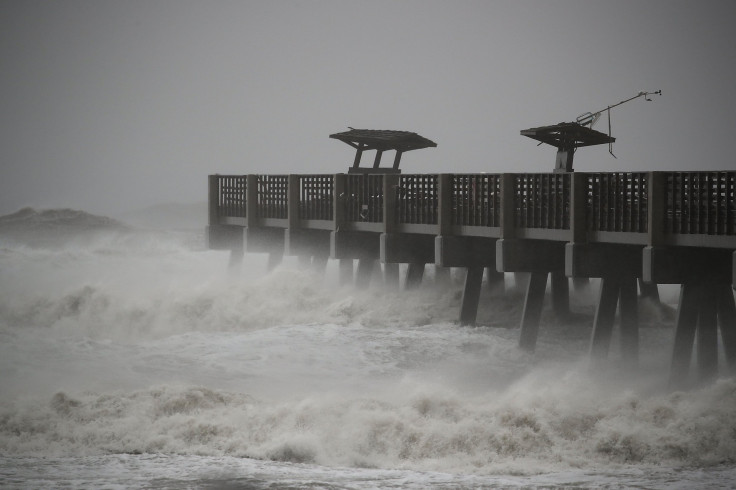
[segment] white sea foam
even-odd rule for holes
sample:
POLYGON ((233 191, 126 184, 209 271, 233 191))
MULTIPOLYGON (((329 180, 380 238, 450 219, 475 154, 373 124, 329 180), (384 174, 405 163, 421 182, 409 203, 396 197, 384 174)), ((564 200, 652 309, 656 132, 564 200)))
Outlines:
POLYGON ((443 384, 402 380, 386 390, 376 390, 361 397, 329 392, 291 401, 273 402, 243 394, 198 387, 165 386, 139 391, 77 394, 73 396, 60 392, 48 399, 17 400, 2 407, 0 449, 1 454, 53 457, 122 453, 153 453, 243 457, 323 465, 443 471, 483 474, 492 473, 532 474, 574 468, 605 470, 631 464, 705 466, 734 463, 736 386, 730 379, 698 392, 651 396, 628 393, 613 394, 570 372, 558 383, 532 389, 524 382, 510 385, 504 392, 479 395, 454 392, 443 384))
MULTIPOLYGON (((364 291, 336 287, 336 266, 330 262, 326 279, 290 260, 268 275, 263 256, 247 256, 240 271, 227 273, 228 253, 206 251, 192 234, 129 231, 100 234, 81 244, 37 247, 0 241, 0 451, 6 470, 15 458, 75 458, 69 468, 90 458, 149 453, 186 458, 244 458, 333 468, 334 479, 343 468, 421 472, 447 472, 459 475, 530 475, 593 472, 605 482, 610 474, 656 468, 732 468, 736 463, 736 382, 728 377, 698 391, 670 393, 664 389, 672 334, 667 313, 645 305, 640 370, 622 370, 616 350, 601 371, 591 372, 586 357, 592 312, 591 297, 578 296, 573 308, 582 315, 566 323, 545 315, 536 354, 517 349, 520 297, 485 297, 480 313, 481 328, 463 328, 454 323, 459 306, 460 284, 398 293, 375 288, 364 291)), ((405 484, 419 488, 422 477, 412 472, 405 484)))

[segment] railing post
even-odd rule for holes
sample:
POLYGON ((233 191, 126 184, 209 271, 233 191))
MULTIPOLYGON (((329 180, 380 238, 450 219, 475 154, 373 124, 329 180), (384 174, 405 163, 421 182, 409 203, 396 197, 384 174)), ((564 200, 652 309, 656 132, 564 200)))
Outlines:
POLYGON ((643 251, 642 263, 643 267, 642 274, 642 280, 647 283, 658 283, 663 269, 660 264, 662 260, 662 248, 664 244, 667 186, 667 174, 663 172, 649 172, 647 179, 647 245, 643 251))
POLYGON ((452 229, 452 181, 453 177, 452 174, 439 174, 438 179, 438 235, 443 236, 451 235, 452 229))
POLYGON ((287 184, 287 210, 288 228, 291 229, 298 228, 300 218, 299 214, 300 206, 300 175, 289 174, 287 184))
POLYGON ((219 218, 219 204, 220 200, 219 191, 219 175, 208 175, 208 224, 211 226, 218 224, 219 218))
POLYGON ((341 173, 334 175, 333 186, 333 230, 337 231, 344 222, 345 220, 345 205, 346 197, 345 193, 346 187, 346 175, 341 173))
POLYGON ((648 181, 648 200, 647 219, 648 241, 648 246, 658 246, 663 243, 664 235, 665 213, 666 185, 666 175, 662 172, 649 172, 648 181))
POLYGON ((258 212, 257 214, 258 196, 258 176, 256 175, 250 174, 246 176, 246 225, 249 229, 257 225, 258 212))
POLYGON ((400 176, 396 174, 385 174, 383 177, 383 233, 394 233, 396 226, 396 190, 398 186, 400 176))
POLYGON ((515 233, 515 174, 503 173, 501 177, 500 194, 501 192, 500 233, 502 239, 506 239, 513 238, 515 233))
POLYGON ((584 173, 576 173, 571 174, 571 191, 570 214, 571 242, 576 243, 583 243, 587 242, 587 188, 588 176, 584 173))

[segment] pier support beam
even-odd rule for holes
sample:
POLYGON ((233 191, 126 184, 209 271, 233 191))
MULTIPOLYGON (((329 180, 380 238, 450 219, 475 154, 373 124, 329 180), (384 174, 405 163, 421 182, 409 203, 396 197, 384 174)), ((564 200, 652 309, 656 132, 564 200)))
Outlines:
POLYGON ((352 285, 354 278, 354 264, 352 259, 343 258, 338 260, 338 270, 339 278, 338 278, 340 286, 348 285, 352 285))
POLYGON ((596 365, 602 364, 608 357, 614 324, 617 304, 620 316, 620 340, 621 356, 628 366, 635 365, 638 361, 639 343, 637 287, 636 278, 609 276, 601 279, 600 292, 594 320, 593 330, 591 338, 590 355, 592 363, 596 365))
POLYGON ((432 260, 428 261, 444 267, 464 267, 479 266, 491 268, 496 271, 496 239, 482 237, 462 236, 457 236, 449 235, 447 236, 438 236, 434 237, 434 254, 432 260))
POLYGON ((383 263, 384 279, 384 283, 387 288, 398 290, 400 282, 399 265, 398 263, 383 263))
POLYGON ((519 293, 525 294, 527 290, 530 278, 530 273, 526 272, 513 272, 514 284, 514 290, 519 293))
POLYGON ((578 277, 574 277, 573 279, 572 277, 573 289, 576 291, 582 291, 586 289, 590 286, 590 278, 578 277))
POLYGON ((266 253, 280 255, 284 255, 285 245, 285 230, 282 228, 264 228, 259 227, 249 228, 247 227, 242 229, 244 246, 245 251, 251 253, 266 253))
POLYGON ((630 277, 620 279, 619 286, 620 339, 621 357, 627 366, 635 367, 638 363, 639 357, 639 328, 638 307, 637 284, 636 278, 630 277))
POLYGON ((474 267, 469 267, 466 274, 460 313, 460 324, 464 326, 471 325, 475 325, 479 301, 483 275, 483 267, 476 266, 474 267))
POLYGON ((438 265, 435 265, 435 285, 439 287, 450 287, 451 283, 451 268, 438 265))
POLYGON ((529 351, 533 351, 536 345, 541 315, 548 275, 546 272, 533 272, 529 276, 521 322, 521 327, 519 345, 522 349, 529 351))
POLYGON ((569 313, 569 301, 568 282, 562 274, 565 270, 565 243, 541 240, 499 239, 496 244, 496 263, 498 271, 507 272, 530 272, 522 316, 519 346, 527 350, 533 350, 536 344, 548 275, 557 273, 555 297, 553 301, 556 305, 554 312, 564 317, 569 313), (560 276, 566 280, 560 282, 560 276))
POLYGON ((380 259, 385 265, 403 263, 408 264, 404 285, 406 289, 412 289, 420 286, 424 275, 425 264, 435 262, 435 235, 382 233, 380 237, 380 259))
POLYGON ((692 362, 693 349, 695 346, 697 366, 697 378, 699 383, 711 382, 718 375, 718 332, 719 328, 729 371, 733 373, 736 366, 736 310, 733 293, 730 285, 701 281, 690 281, 682 284, 675 328, 675 337, 670 372, 670 389, 688 388, 689 373, 692 362))
POLYGON ((285 230, 281 228, 251 227, 242 228, 244 249, 248 253, 268 253, 267 271, 271 271, 281 263, 283 259, 285 248, 285 230))
POLYGON ((380 236, 380 249, 379 256, 382 263, 413 263, 418 264, 433 263, 435 260, 435 236, 431 235, 413 234, 383 233, 380 236))
POLYGON ((709 382, 713 380, 717 377, 718 369, 718 338, 717 315, 717 286, 712 283, 701 283, 701 289, 700 305, 698 313, 698 322, 696 334, 697 342, 697 354, 698 376, 700 382, 709 382))
POLYGON ((699 283, 689 282, 681 286, 675 329, 675 335, 671 365, 669 385, 672 390, 686 387, 689 373, 697 324, 701 291, 699 283))
POLYGON ((334 231, 330 233, 330 258, 335 259, 372 259, 377 260, 380 256, 380 235, 372 232, 338 231, 334 231))
POLYGON ((736 305, 733 290, 727 286, 721 286, 718 290, 718 316, 720 332, 727 364, 731 374, 736 374, 736 305))
POLYGON ((373 270, 375 263, 375 259, 359 259, 358 261, 357 272, 355 280, 355 286, 360 289, 366 289, 369 285, 373 274, 373 270))
POLYGON ((405 282, 405 289, 409 290, 411 289, 415 289, 421 285, 423 279, 425 267, 425 263, 409 263, 407 268, 405 282))
MULTIPOLYGON (((341 260, 349 260, 351 264, 349 269, 352 270, 352 263, 353 259, 358 259, 358 263, 355 280, 356 287, 363 288, 368 287, 372 275, 374 262, 379 258, 380 244, 380 237, 377 233, 365 232, 343 231, 332 231, 330 234, 330 258, 341 260)), ((348 281, 348 265, 341 265, 341 280, 348 281)))
POLYGON ((556 316, 562 319, 566 318, 570 315, 569 300, 569 281, 563 271, 555 271, 550 273, 551 285, 551 297, 553 310, 556 316))
POLYGON ((733 279, 732 272, 732 252, 726 249, 687 247, 645 247, 642 254, 643 260, 642 280, 647 283, 664 284, 683 284, 687 282, 699 281, 704 278, 711 282, 722 284, 731 284, 733 279))
POLYGON ((239 244, 234 242, 230 252, 228 266, 228 270, 232 273, 240 272, 244 258, 245 253, 243 245, 241 240, 239 244))
POLYGON ((455 267, 467 269, 459 320, 460 325, 474 325, 476 321, 484 268, 488 270, 489 282, 498 280, 503 281, 503 273, 496 270, 496 239, 481 237, 465 237, 448 235, 435 237, 435 252, 434 261, 437 266, 445 268, 455 267))
POLYGON ((293 229, 286 229, 284 233, 284 254, 288 256, 298 256, 315 257, 322 256, 327 258, 330 247, 330 232, 326 230, 320 230, 295 228, 293 229))
POLYGON ((315 254, 312 258, 311 264, 314 271, 322 273, 326 270, 329 257, 325 254, 323 249, 322 253, 315 254))
POLYGON ((231 273, 237 272, 242 265, 245 251, 244 246, 244 236, 243 227, 239 226, 221 225, 207 225, 205 232, 206 245, 208 249, 217 250, 229 250, 228 269, 231 273))
POLYGON ((726 249, 687 247, 646 247, 643 252, 643 281, 664 284, 681 284, 680 298, 677 312, 673 350, 670 371, 670 388, 675 389, 687 388, 694 345, 697 353, 697 378, 700 383, 705 383, 717 376, 718 364, 718 329, 719 327, 730 371, 734 369, 734 358, 736 354, 736 310, 731 286, 733 282, 733 253, 726 249))
POLYGON ((617 305, 620 316, 620 343, 621 355, 627 366, 634 366, 638 362, 639 344, 639 329, 637 284, 642 274, 642 246, 595 243, 567 243, 565 251, 565 275, 575 278, 601 278, 601 282, 591 338, 590 351, 591 362, 595 365, 600 365, 608 358, 617 305))
POLYGON ((601 281, 599 295, 595 313, 593 331, 591 336, 590 355, 593 362, 598 362, 603 359, 606 359, 609 351, 619 293, 619 285, 617 280, 613 278, 603 278, 601 281))
POLYGON ((485 274, 488 286, 490 293, 503 292, 505 287, 505 274, 496 270, 495 266, 489 266, 485 268, 485 274))
POLYGON ((657 284, 653 283, 648 283, 644 282, 640 277, 638 283, 641 297, 648 299, 658 305, 661 305, 659 292, 657 284))

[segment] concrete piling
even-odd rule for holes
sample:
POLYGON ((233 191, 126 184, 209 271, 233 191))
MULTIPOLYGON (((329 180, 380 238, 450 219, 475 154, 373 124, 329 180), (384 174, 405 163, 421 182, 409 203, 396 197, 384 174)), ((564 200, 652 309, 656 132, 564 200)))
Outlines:
POLYGON ((338 262, 338 281, 341 286, 349 285, 353 285, 354 275, 354 266, 353 259, 339 259, 338 262))
POLYGON ((242 246, 234 246, 230 251, 228 264, 228 268, 230 272, 239 272, 241 268, 244 257, 244 250, 242 246))
POLYGON ((731 373, 736 375, 736 305, 734 299, 734 293, 732 289, 729 285, 720 285, 717 292, 718 300, 718 321, 727 364, 731 373))
POLYGON ((465 326, 468 325, 475 325, 479 301, 483 275, 483 267, 468 267, 465 282, 462 298, 460 313, 460 324, 465 326))
POLYGON ((521 322, 519 345, 522 349, 529 351, 533 351, 536 346, 537 339, 548 274, 544 272, 534 272, 529 275, 521 322))
POLYGON ((405 284, 405 288, 409 290, 414 289, 420 286, 422 282, 424 274, 425 264, 423 263, 409 263, 406 271, 405 284))
POLYGON ((614 277, 605 277, 601 279, 598 301, 595 313, 590 348, 590 356, 593 363, 599 363, 607 359, 610 347, 617 303, 619 298, 620 285, 618 279, 614 277))
POLYGON ((699 382, 703 383, 711 381, 717 376, 718 368, 718 342, 717 319, 717 292, 714 284, 705 282, 701 284, 701 292, 696 335, 697 341, 697 352, 698 378, 699 382))
POLYGON ((670 372, 669 385, 671 389, 680 389, 687 386, 698 317, 701 291, 700 283, 688 282, 681 286, 675 329, 675 335, 670 372))
POLYGON ((435 285, 438 287, 450 287, 452 281, 451 274, 452 272, 450 267, 446 267, 435 265, 435 285))
POLYGON ((375 259, 359 259, 357 269, 355 281, 355 286, 360 289, 365 289, 369 286, 371 278, 373 274, 373 270, 375 262, 375 259))
POLYGON ((399 263, 386 263, 383 265, 384 279, 384 283, 388 289, 399 290, 400 281, 399 263))
POLYGON ((503 292, 505 288, 505 274, 496 270, 495 265, 485 267, 485 275, 489 290, 494 293, 499 292, 503 292))
POLYGON ((557 317, 563 319, 569 316, 570 312, 569 301, 569 281, 563 271, 554 271, 550 273, 551 291, 551 297, 553 310, 557 317))
POLYGON ((624 277, 619 280, 619 301, 621 341, 620 345, 622 358, 628 367, 633 367, 638 363, 639 357, 639 330, 638 307, 637 284, 636 278, 630 277, 624 277))

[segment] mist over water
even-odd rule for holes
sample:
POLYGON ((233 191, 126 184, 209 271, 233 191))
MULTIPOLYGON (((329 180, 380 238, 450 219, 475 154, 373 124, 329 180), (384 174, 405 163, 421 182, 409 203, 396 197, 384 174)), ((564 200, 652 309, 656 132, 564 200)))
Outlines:
POLYGON ((736 383, 729 377, 692 392, 668 392, 665 388, 672 339, 671 316, 643 305, 640 368, 625 369, 615 348, 603 369, 592 371, 586 358, 595 293, 578 295, 574 300, 575 317, 564 323, 545 313, 536 354, 517 349, 521 297, 494 295, 484 289, 479 328, 457 327, 461 280, 442 288, 432 286, 430 270, 424 286, 416 291, 338 289, 336 264, 329 263, 325 274, 302 268, 291 258, 268 274, 265 255, 246 255, 241 270, 228 272, 228 253, 205 250, 202 231, 143 230, 66 209, 47 215, 27 209, 10 224, 0 217, 0 483, 34 486, 33 468, 52 466, 59 479, 80 471, 91 482, 97 476, 134 485, 131 466, 175 481, 185 476, 201 483, 259 475, 260 482, 296 478, 296 487, 317 482, 336 488, 437 485, 446 487, 580 484, 590 486, 618 483, 666 488, 678 482, 706 481, 727 487, 736 475, 736 383), (225 473, 207 473, 215 465, 225 473))

